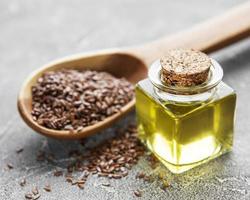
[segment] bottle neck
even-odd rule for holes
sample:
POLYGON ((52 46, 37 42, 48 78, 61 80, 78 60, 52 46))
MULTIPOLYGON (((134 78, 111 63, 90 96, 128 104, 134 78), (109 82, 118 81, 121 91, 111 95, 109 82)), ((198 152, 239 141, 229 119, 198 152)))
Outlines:
POLYGON ((182 103, 187 103, 202 102, 209 101, 214 95, 216 91, 216 87, 209 90, 205 92, 194 94, 188 94, 190 95, 184 94, 175 94, 163 91, 154 86, 154 91, 155 93, 161 100, 166 101, 170 101, 182 103))

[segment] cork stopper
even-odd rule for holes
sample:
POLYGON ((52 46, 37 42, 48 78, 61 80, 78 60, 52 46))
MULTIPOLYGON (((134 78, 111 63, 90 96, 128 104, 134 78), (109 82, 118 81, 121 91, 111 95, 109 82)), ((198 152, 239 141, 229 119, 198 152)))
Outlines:
POLYGON ((205 54, 199 51, 194 50, 178 49, 174 49, 176 50, 171 50, 167 52, 167 53, 164 57, 160 59, 161 69, 161 80, 164 84, 176 86, 187 87, 198 85, 203 83, 207 80, 210 68, 212 64, 210 58, 205 54))

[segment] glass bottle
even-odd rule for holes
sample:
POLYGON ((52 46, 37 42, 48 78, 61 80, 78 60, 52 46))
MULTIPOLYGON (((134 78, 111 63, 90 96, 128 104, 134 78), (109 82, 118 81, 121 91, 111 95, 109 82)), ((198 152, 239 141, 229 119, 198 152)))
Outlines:
POLYGON ((197 85, 181 86, 175 84, 177 81, 175 80, 174 84, 166 84, 161 77, 162 75, 162 66, 159 60, 155 61, 149 69, 148 78, 139 82, 136 87, 136 112, 138 125, 139 137, 142 141, 169 170, 174 173, 181 173, 192 168, 219 156, 231 150, 233 142, 234 118, 235 113, 236 95, 234 90, 222 81, 223 71, 220 65, 214 60, 210 58, 211 64, 207 76, 206 81, 197 85))

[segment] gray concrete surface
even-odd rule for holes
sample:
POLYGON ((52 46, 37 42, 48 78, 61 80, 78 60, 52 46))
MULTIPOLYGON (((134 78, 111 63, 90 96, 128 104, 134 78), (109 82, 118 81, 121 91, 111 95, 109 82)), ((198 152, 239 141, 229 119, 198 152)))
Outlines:
MULTIPOLYGON (((220 13, 244 1, 242 0, 219 0, 207 1, 191 0, 187 1, 153 0, 138 1, 134 0, 111 0, 107 1, 87 0, 77 0, 73 1, 61 0, 0 0, 0 7, 0 159, 0 200, 23 199, 25 191, 30 191, 33 185, 42 187, 49 182, 53 188, 51 193, 42 192, 41 199, 72 199, 104 200, 113 199, 117 200, 134 199, 133 191, 138 188, 143 191, 143 195, 140 199, 187 199, 250 199, 250 127, 249 123, 250 115, 250 108, 249 104, 250 92, 250 38, 228 48, 212 54, 224 67, 225 75, 224 81, 236 89, 238 95, 235 140, 233 152, 195 169, 181 175, 172 175, 166 170, 164 171, 173 185, 164 193, 155 182, 151 184, 136 180, 134 176, 138 171, 143 170, 150 174, 150 169, 144 158, 133 168, 128 177, 121 180, 112 180, 109 188, 101 187, 102 182, 110 181, 92 176, 87 183, 84 190, 69 186, 62 177, 56 178, 51 175, 54 169, 59 168, 65 169, 65 164, 70 159, 67 154, 67 150, 81 148, 77 142, 60 141, 47 138, 37 134, 25 125, 17 113, 16 104, 16 97, 22 83, 28 74, 43 64, 53 59, 70 54, 97 49, 132 45, 142 43, 159 37, 165 34, 187 28, 196 23, 220 13), (54 153, 56 157, 56 162, 52 164, 40 163, 36 161, 36 152, 40 149, 54 153), (18 183, 24 176, 27 177, 27 185, 21 189, 18 183), (13 163, 14 169, 10 171, 3 170, 7 162, 13 163), (19 156, 14 152, 19 147, 23 147, 24 151, 19 156)), ((89 138, 88 144, 92 145, 114 133, 114 126, 99 135, 89 138)), ((134 112, 115 126, 124 127, 130 121, 134 121, 134 112)))

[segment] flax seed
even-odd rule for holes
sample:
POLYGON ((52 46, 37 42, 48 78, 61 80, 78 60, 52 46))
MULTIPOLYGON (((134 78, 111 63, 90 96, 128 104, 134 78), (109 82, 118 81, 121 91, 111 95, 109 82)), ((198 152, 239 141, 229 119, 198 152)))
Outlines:
POLYGON ((23 148, 19 148, 17 149, 16 150, 17 155, 18 154, 22 152, 23 152, 23 148))
POLYGON ((14 168, 14 167, 11 163, 7 163, 7 168, 10 170, 14 168))
POLYGON ((118 79, 106 72, 87 71, 65 70, 58 71, 46 72, 39 78, 37 82, 32 88, 32 113, 33 118, 38 124, 47 128, 59 130, 68 130, 75 134, 81 131, 85 127, 95 124, 120 111, 120 109, 134 98, 134 86, 123 78, 118 79))
POLYGON ((51 187, 48 183, 46 186, 45 184, 44 190, 47 192, 51 192, 51 187))
POLYGON ((142 197, 142 192, 140 190, 136 190, 135 192, 134 190, 134 195, 137 197, 142 197))
POLYGON ((36 187, 35 186, 32 190, 32 193, 35 195, 39 194, 38 188, 36 187))
POLYGON ((33 195, 30 193, 26 193, 25 196, 26 199, 33 199, 33 195))

